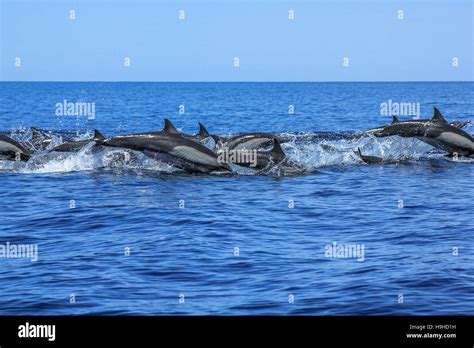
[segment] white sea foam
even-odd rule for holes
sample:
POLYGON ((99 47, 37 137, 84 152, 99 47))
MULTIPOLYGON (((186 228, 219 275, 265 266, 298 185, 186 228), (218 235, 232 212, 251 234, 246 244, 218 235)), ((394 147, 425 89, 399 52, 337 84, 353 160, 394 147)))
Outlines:
MULTIPOLYGON (((303 174, 317 170, 324 167, 346 165, 358 165, 364 163, 356 153, 358 147, 364 155, 388 158, 392 161, 417 161, 424 158, 442 158, 443 154, 417 139, 396 137, 378 138, 373 136, 363 137, 358 139, 330 137, 326 139, 319 134, 316 140, 313 133, 283 134, 291 140, 282 145, 291 165, 287 163, 262 170, 256 170, 232 165, 235 174, 244 175, 286 175, 303 174)), ((140 171, 146 171, 170 173, 181 170, 170 165, 150 158, 138 152, 116 148, 96 149, 91 142, 77 153, 50 153, 46 150, 35 154, 27 163, 22 162, 0 161, 0 170, 27 173, 62 173, 80 171, 90 171, 107 168, 140 171)), ((48 148, 63 143, 61 137, 53 137, 52 145, 48 148)), ((91 137, 91 132, 78 135, 75 140, 87 139, 91 137)), ((472 163, 473 159, 459 158, 460 163, 472 163)))

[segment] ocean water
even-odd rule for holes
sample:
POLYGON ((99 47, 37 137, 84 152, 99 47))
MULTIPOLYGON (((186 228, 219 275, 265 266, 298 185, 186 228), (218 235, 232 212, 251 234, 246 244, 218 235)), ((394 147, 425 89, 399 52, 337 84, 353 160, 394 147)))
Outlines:
MULTIPOLYGON (((233 175, 188 175, 143 157, 132 163, 116 161, 110 152, 92 153, 88 147, 78 153, 46 158, 40 156, 25 164, 0 161, 0 243, 37 245, 37 259, 0 257, 0 315, 8 315, 384 315, 474 315, 474 221, 473 217, 474 167, 472 159, 449 160, 441 152, 414 139, 353 137, 353 133, 391 122, 389 117, 379 115, 381 102, 419 102, 422 118, 430 118, 436 105, 448 120, 474 120, 474 83, 52 83, 28 83, 2 82, 0 93, 0 130, 18 139, 28 139, 30 126, 84 139, 95 128, 107 136, 160 129, 165 116, 184 132, 196 133, 198 121, 204 123, 212 134, 232 134, 251 131, 279 132, 292 139, 282 147, 304 170, 296 173, 277 169, 260 173, 239 169, 233 175), (55 116, 55 105, 64 101, 95 103, 95 116, 55 116), (403 160, 396 164, 366 165, 353 153, 358 147, 366 154, 403 160), (329 254, 333 244, 355 247, 359 255, 329 254)), ((468 124, 466 130, 472 134, 474 127, 468 124)))

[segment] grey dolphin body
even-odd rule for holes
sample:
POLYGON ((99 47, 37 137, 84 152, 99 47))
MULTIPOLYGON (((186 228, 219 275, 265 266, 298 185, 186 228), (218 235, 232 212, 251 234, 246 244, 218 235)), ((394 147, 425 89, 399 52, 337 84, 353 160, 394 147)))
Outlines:
MULTIPOLYGON (((255 158, 250 159, 250 156, 240 156, 248 161, 232 161, 230 162, 243 167, 248 167, 256 169, 263 169, 268 167, 271 165, 276 165, 286 161, 287 158, 278 140, 274 137, 273 142, 274 144, 272 149, 269 151, 255 151, 255 158)), ((229 150, 232 151, 246 151, 250 155, 252 155, 254 150, 240 149, 229 150)))
POLYGON ((472 136, 466 132, 456 127, 451 125, 446 121, 437 108, 434 108, 434 115, 432 119, 424 122, 414 121, 410 121, 400 122, 394 117, 393 123, 378 131, 376 136, 382 137, 396 135, 403 137, 414 137, 424 142, 448 152, 452 154, 456 153, 462 156, 468 156, 474 154, 474 140, 472 136))
POLYGON ((419 122, 419 120, 411 120, 400 122, 394 115, 392 124, 380 128, 374 129, 371 134, 377 137, 385 137, 397 135, 403 137, 413 137, 422 136, 426 128, 431 123, 431 119, 423 122, 419 122))
POLYGON ((6 135, 0 133, 0 160, 8 160, 27 161, 31 155, 29 150, 25 146, 6 135))
POLYGON ((469 156, 474 155, 474 138, 466 132, 449 124, 444 118, 439 111, 435 107, 435 114, 432 120, 428 124, 422 136, 417 136, 418 139, 433 146, 448 152, 450 154, 457 154, 463 156, 469 156))
POLYGON ((219 163, 217 155, 209 149, 197 142, 172 132, 157 132, 154 134, 134 134, 114 137, 103 141, 103 146, 128 148, 128 149, 140 151, 151 157, 173 164, 176 164, 183 169, 187 171, 195 171, 207 173, 214 171, 222 170, 231 171, 230 165, 223 163, 219 163))
POLYGON ((52 151, 50 152, 76 152, 80 150, 85 146, 92 142, 96 142, 96 145, 101 145, 103 140, 105 140, 105 138, 98 130, 94 130, 94 134, 92 138, 90 139, 75 141, 69 141, 59 145, 50 150, 52 151))
POLYGON ((277 139, 279 143, 283 143, 287 140, 270 133, 266 133, 259 132, 255 133, 246 133, 235 136, 228 138, 217 136, 212 136, 217 144, 222 148, 226 147, 230 150, 256 150, 264 148, 273 144, 275 139, 277 139))
MULTIPOLYGON (((369 135, 373 135, 377 137, 382 137, 386 136, 388 130, 386 128, 391 125, 386 125, 384 126, 378 127, 370 129, 360 134, 360 136, 369 135)), ((392 124, 395 123, 405 124, 409 127, 417 126, 415 125, 419 124, 423 124, 432 120, 432 119, 405 120, 401 121, 394 116, 392 124)), ((454 121, 449 124, 453 126, 461 129, 471 122, 468 120, 466 121, 454 121)))

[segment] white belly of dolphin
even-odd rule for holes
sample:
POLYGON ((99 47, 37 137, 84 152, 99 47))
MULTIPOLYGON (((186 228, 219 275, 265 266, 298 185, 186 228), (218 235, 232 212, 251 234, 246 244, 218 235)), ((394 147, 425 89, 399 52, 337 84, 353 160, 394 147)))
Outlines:
POLYGON ((466 149, 470 149, 474 152, 474 142, 467 138, 461 135, 455 134, 457 133, 447 132, 442 132, 436 139, 440 140, 453 145, 466 149))
POLYGON ((0 149, 3 151, 11 151, 17 153, 17 152, 22 153, 24 152, 22 150, 12 144, 8 142, 2 141, 0 141, 0 149))
POLYGON ((191 147, 185 146, 177 146, 169 153, 175 156, 186 160, 192 162, 210 166, 219 166, 217 159, 209 155, 191 147))

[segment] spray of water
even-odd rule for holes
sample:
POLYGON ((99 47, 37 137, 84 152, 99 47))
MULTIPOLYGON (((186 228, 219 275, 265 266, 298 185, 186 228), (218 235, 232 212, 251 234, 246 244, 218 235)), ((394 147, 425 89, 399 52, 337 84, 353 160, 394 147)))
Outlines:
MULTIPOLYGON (((284 163, 270 166, 262 170, 257 170, 231 165, 235 175, 268 175, 277 176, 302 175, 314 172, 321 168, 333 166, 366 165, 357 153, 358 148, 363 154, 388 159, 393 163, 401 162, 412 163, 431 158, 444 158, 443 153, 415 139, 398 137, 378 138, 371 136, 354 138, 354 134, 342 133, 311 133, 284 133, 280 135, 289 141, 281 145, 289 160, 284 163)), ((91 138, 93 131, 61 135, 51 134, 52 142, 45 150, 36 152, 28 162, 0 161, 0 171, 27 173, 60 173, 80 171, 109 170, 137 173, 147 172, 164 173, 179 173, 183 170, 150 158, 141 153, 125 149, 109 148, 97 148, 91 142, 79 151, 74 153, 60 153, 50 152, 50 149, 68 140, 81 140, 91 138)), ((25 142, 31 136, 26 128, 20 128, 9 133, 14 139, 25 142)), ((473 163, 474 159, 463 158, 457 160, 463 163, 473 163)), ((212 148, 214 143, 207 141, 206 145, 212 148)))

